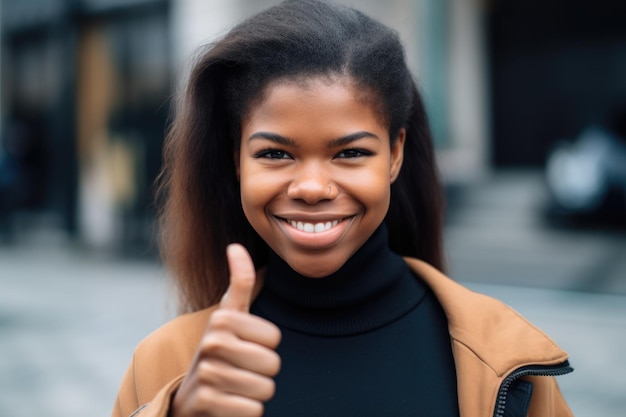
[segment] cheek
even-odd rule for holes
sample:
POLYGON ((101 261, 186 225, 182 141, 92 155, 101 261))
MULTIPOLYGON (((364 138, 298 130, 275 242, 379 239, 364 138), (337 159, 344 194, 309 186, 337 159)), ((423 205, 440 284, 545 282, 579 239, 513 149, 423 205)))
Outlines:
POLYGON ((243 175, 242 174, 240 182, 241 196, 242 205, 245 211, 252 209, 262 203, 263 198, 263 194, 262 187, 259 186, 258 181, 254 181, 254 177, 243 175))
POLYGON ((241 165, 240 176, 241 201, 244 212, 250 223, 254 225, 259 223, 264 216, 263 213, 274 196, 278 187, 275 181, 272 177, 256 172, 251 172, 245 163, 241 165))
POLYGON ((379 211, 383 211, 386 213, 390 203, 390 188, 389 183, 382 182, 380 181, 376 182, 372 180, 365 191, 365 200, 364 200, 371 210, 379 211))
POLYGON ((252 227, 259 233, 263 230, 266 218, 264 214, 264 209, 265 205, 257 188, 253 187, 247 186, 242 181, 241 190, 241 202, 243 211, 246 218, 252 227))
POLYGON ((360 203, 368 216, 371 215, 378 217, 384 216, 388 209, 391 196, 389 175, 388 171, 375 170, 373 171, 369 170, 364 172, 354 173, 341 184, 344 192, 360 203))

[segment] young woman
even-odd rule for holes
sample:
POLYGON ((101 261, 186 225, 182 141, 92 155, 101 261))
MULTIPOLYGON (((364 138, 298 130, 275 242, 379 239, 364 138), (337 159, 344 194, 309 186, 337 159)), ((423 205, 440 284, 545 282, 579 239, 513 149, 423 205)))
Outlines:
POLYGON ((245 21, 203 52, 197 61, 167 143, 163 182, 164 256, 176 279, 185 313, 147 337, 137 349, 121 387, 113 416, 387 416, 570 416, 569 412, 553 376, 571 372, 566 354, 546 336, 502 303, 465 289, 442 275, 442 203, 429 130, 422 101, 406 64, 402 47, 394 31, 354 10, 314 0, 287 1, 245 21))

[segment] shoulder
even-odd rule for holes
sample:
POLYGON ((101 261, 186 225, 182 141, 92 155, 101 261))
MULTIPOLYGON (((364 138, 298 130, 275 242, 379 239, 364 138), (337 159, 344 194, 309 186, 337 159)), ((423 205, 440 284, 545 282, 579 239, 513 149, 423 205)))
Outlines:
POLYGON ((173 352, 184 351, 190 343, 199 342, 203 334, 208 321, 215 308, 215 306, 195 312, 181 315, 166 323, 145 337, 136 349, 135 354, 147 354, 153 351, 160 351, 164 349, 173 352))
MULTIPOLYGON (((485 409, 484 415, 493 415, 493 404, 496 404, 497 396, 506 377, 525 366, 538 365, 545 369, 562 370, 569 367, 567 353, 554 343, 551 338, 513 309, 496 299, 474 292, 449 278, 433 267, 416 259, 404 258, 410 269, 430 287, 444 310, 447 318, 457 373, 457 384, 459 388, 459 402, 462 407, 471 410, 485 409)), ((563 398, 554 377, 535 376, 527 378, 533 385, 529 416, 572 416, 563 398)))
POLYGON ((567 359, 567 354, 556 345, 551 338, 515 310, 496 299, 473 291, 454 281, 430 265, 420 260, 404 258, 408 265, 432 290, 446 313, 450 334, 453 340, 471 351, 476 355, 486 361, 500 373, 502 373, 521 362, 540 363, 546 364, 559 363, 567 359))
POLYGON ((132 365, 138 398, 150 398, 164 385, 168 382, 185 373, 190 365, 199 344, 202 338, 209 319, 216 307, 212 307, 192 313, 182 315, 168 322, 147 336, 137 347, 135 351, 132 365))

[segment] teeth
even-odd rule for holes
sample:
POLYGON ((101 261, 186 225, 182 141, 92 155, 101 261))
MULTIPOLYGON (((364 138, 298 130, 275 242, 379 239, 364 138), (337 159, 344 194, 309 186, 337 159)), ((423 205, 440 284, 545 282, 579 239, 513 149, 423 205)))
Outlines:
POLYGON ((291 226, 299 230, 309 233, 320 233, 328 230, 336 226, 339 222, 339 220, 329 221, 325 223, 319 222, 321 223, 308 223, 300 221, 288 220, 291 226))

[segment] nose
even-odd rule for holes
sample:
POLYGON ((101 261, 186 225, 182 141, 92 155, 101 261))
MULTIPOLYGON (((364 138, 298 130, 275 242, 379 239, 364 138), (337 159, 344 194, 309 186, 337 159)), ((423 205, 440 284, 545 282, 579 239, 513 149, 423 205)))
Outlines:
POLYGON ((309 204, 314 204, 324 200, 332 200, 337 196, 339 189, 333 182, 327 168, 318 165, 303 167, 298 171, 290 183, 287 190, 287 196, 291 199, 301 200, 309 204))

